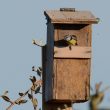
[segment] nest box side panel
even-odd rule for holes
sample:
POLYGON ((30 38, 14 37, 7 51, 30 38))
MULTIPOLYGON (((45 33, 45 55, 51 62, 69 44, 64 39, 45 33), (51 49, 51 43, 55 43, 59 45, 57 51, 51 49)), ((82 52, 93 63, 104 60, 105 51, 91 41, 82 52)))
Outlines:
POLYGON ((44 97, 45 101, 48 101, 52 99, 53 95, 53 78, 52 80, 53 74, 53 55, 54 51, 53 53, 54 43, 54 36, 53 38, 54 34, 54 28, 52 23, 51 25, 50 21, 48 24, 47 22, 47 39, 46 52, 43 54, 45 54, 44 57, 44 62, 42 63, 46 63, 45 64, 43 69, 45 73, 43 74, 45 74, 43 79, 44 81, 44 86, 45 86, 44 90, 45 94, 44 92, 45 96, 44 97))
MULTIPOLYGON (((76 58, 69 58, 63 59, 65 58, 54 58, 54 60, 56 63, 56 71, 54 79, 56 81, 54 87, 55 85, 54 99, 56 100, 63 101, 67 101, 80 102, 87 101, 89 97, 90 93, 89 94, 90 82, 90 71, 91 59, 87 58, 86 59, 84 58, 80 59, 76 58)), ((64 26, 62 25, 58 27, 56 27, 55 35, 57 36, 54 36, 56 41, 63 39, 64 39, 64 36, 69 34, 70 35, 76 35, 78 40, 78 46, 82 46, 90 47, 91 45, 91 25, 68 25, 64 26)), ((72 51, 71 49, 70 51, 72 51)))

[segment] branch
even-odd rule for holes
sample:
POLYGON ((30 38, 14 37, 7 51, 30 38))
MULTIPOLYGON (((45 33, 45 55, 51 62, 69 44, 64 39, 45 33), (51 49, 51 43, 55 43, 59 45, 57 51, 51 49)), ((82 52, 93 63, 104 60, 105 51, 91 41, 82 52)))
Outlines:
MULTIPOLYGON (((27 90, 24 94, 25 95, 20 96, 19 98, 14 101, 11 101, 11 105, 9 105, 6 109, 6 110, 10 110, 15 104, 19 103, 20 100, 27 95, 30 90, 31 90, 32 100, 33 98, 33 91, 31 89, 32 88, 33 84, 30 88, 30 89, 27 90)), ((42 83, 42 80, 39 80, 34 83, 36 85, 40 85, 41 87, 42 83)))

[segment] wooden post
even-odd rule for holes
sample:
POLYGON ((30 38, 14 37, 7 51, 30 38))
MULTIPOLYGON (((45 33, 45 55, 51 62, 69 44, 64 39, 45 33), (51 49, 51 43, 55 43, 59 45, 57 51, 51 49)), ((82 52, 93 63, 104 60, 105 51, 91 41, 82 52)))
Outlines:
POLYGON ((44 102, 43 106, 43 110, 73 110, 72 107, 72 105, 71 104, 67 104, 53 103, 54 104, 50 103, 52 104, 46 103, 44 102))

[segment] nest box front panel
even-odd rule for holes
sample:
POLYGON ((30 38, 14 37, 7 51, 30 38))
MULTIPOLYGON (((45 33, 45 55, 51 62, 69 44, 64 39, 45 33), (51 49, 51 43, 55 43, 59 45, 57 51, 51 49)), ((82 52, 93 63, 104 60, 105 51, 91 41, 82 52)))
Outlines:
POLYGON ((55 27, 54 40, 55 40, 54 49, 55 53, 54 54, 54 75, 55 73, 54 82, 54 98, 55 100, 64 101, 71 101, 75 102, 84 101, 88 100, 89 96, 90 75, 90 64, 91 52, 90 48, 91 44, 91 25, 60 25, 55 27), (70 51, 69 47, 61 42, 64 38, 65 35, 75 35, 77 38, 77 44, 76 46, 72 46, 70 51), (58 42, 60 43, 55 43, 58 42))

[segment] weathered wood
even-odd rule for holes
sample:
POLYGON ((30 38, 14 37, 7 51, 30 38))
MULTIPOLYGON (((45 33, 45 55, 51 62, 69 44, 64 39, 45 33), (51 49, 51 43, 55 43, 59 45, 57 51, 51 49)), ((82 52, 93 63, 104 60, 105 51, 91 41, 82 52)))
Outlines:
MULTIPOLYGON (((85 47, 87 53, 90 52, 91 42, 91 25, 80 25, 82 26, 76 25, 54 25, 50 23, 48 23, 47 28, 47 39, 46 54, 46 58, 44 62, 46 62, 45 65, 45 80, 44 84, 45 88, 45 93, 44 98, 46 102, 50 101, 55 102, 72 102, 70 101, 76 102, 83 101, 81 102, 88 100, 89 95, 89 91, 90 81, 89 83, 90 77, 90 62, 91 62, 89 54, 86 54, 89 56, 80 56, 78 53, 76 48, 81 48, 79 49, 83 52, 85 52, 85 48, 83 51, 83 47, 85 47), (76 52, 74 53, 79 55, 77 58, 78 59, 72 58, 73 59, 68 58, 64 59, 65 54, 66 55, 71 55, 72 57, 71 51, 73 53, 74 50, 73 49, 70 51, 68 47, 64 48, 64 53, 62 49, 57 53, 61 54, 62 52, 61 58, 54 58, 54 48, 58 48, 57 49, 60 47, 54 47, 54 41, 58 41, 65 38, 63 37, 66 35, 69 34, 76 35, 78 40, 78 46, 74 47, 75 51, 76 52), (79 58, 78 57, 82 57, 87 59, 85 59, 79 58)), ((55 53, 56 55, 58 54, 56 53, 55 53)))
POLYGON ((47 29, 47 37, 48 35, 47 39, 46 54, 46 59, 45 63, 46 61, 45 75, 46 75, 45 78, 45 85, 44 83, 45 89, 45 99, 47 102, 47 99, 50 100, 53 98, 53 65, 54 65, 53 61, 53 57, 54 49, 53 51, 54 45, 54 37, 51 36, 54 36, 54 29, 53 24, 49 23, 48 22, 47 29))
POLYGON ((76 46, 72 46, 70 51, 69 47, 66 47, 62 48, 54 47, 54 58, 91 58, 91 47, 82 47, 76 46))
POLYGON ((89 60, 85 59, 55 59, 57 63, 56 75, 57 77, 55 78, 56 82, 56 84, 54 88, 56 89, 55 91, 54 98, 53 100, 57 102, 80 102, 87 101, 89 97, 89 91, 90 87, 89 85, 90 81, 89 83, 90 73, 90 64, 89 60))
POLYGON ((57 103, 45 103, 43 106, 43 110, 73 110, 72 105, 71 104, 67 104, 57 103), (66 106, 65 107, 65 105, 66 105, 66 106))
POLYGON ((44 46, 42 49, 42 63, 43 73, 43 77, 42 75, 43 79, 43 84, 42 89, 43 93, 42 98, 42 109, 45 110, 74 110, 72 108, 72 104, 70 103, 61 103, 63 104, 59 103, 61 104, 57 103, 50 103, 46 102, 45 97, 46 94, 45 89, 46 86, 45 86, 47 78, 46 80, 46 50, 47 46, 44 46), (66 105, 66 106, 65 107, 65 105, 66 105))
MULTIPOLYGON (((54 78, 55 82, 53 88, 54 86, 55 90, 54 95, 53 93, 54 99, 52 100, 56 101, 54 100, 61 102, 71 102, 69 101, 78 102, 82 102, 88 100, 89 96, 90 78, 90 64, 91 60, 89 59, 66 59, 58 58, 53 61, 56 62, 56 72, 54 72, 55 77, 54 78)), ((56 30, 54 34, 55 40, 56 41, 64 39, 64 36, 69 34, 70 35, 76 35, 78 40, 78 46, 87 46, 88 49, 91 45, 91 25, 81 25, 83 26, 75 25, 56 25, 55 27, 55 31, 56 30)), ((64 54, 67 54, 67 52, 64 52, 64 54)), ((76 47, 77 49, 77 46, 76 47)))
POLYGON ((55 11, 57 10, 49 11, 45 11, 44 14, 46 15, 47 21, 47 44, 43 49, 43 59, 42 57, 43 63, 42 61, 43 69, 43 110, 72 110, 72 106, 71 103, 78 102, 84 102, 88 100, 90 95, 90 81, 91 53, 91 24, 94 23, 98 23, 98 21, 91 12, 87 11, 69 11, 69 9, 67 10, 63 9, 60 11, 55 11), (77 38, 77 46, 72 46, 72 50, 69 50, 62 41, 66 35, 75 35, 77 38))
POLYGON ((62 23, 66 24, 64 23, 77 24, 87 24, 98 23, 98 21, 92 13, 88 11, 74 11, 76 12, 68 11, 69 12, 65 11, 52 10, 50 11, 45 11, 44 14, 50 19, 52 23, 60 23, 64 24, 62 23))

